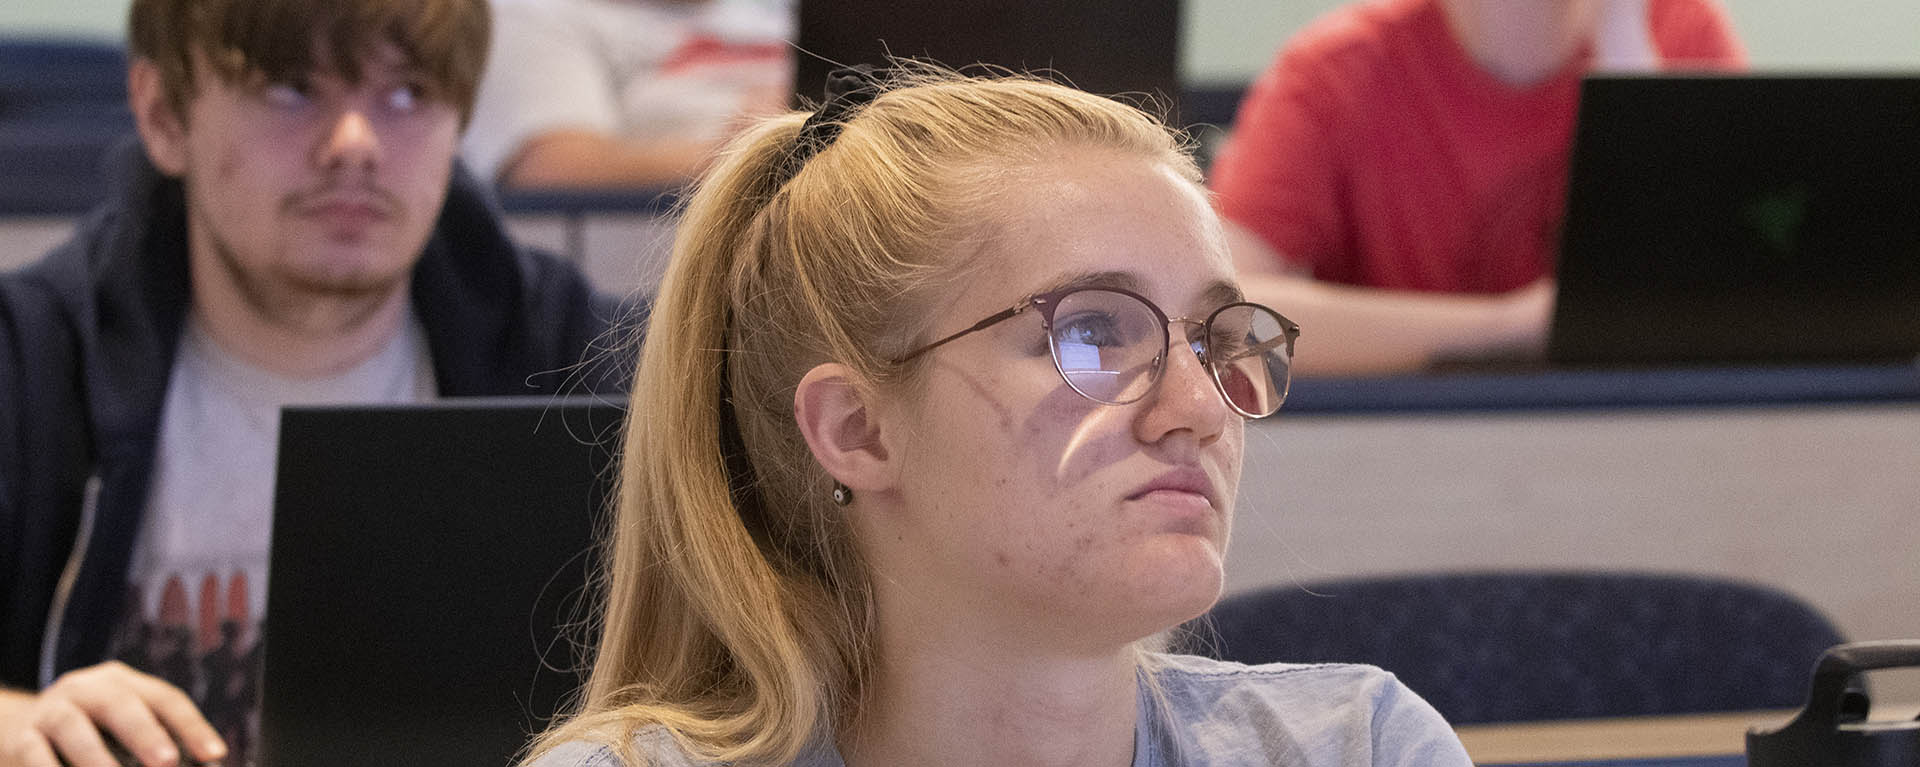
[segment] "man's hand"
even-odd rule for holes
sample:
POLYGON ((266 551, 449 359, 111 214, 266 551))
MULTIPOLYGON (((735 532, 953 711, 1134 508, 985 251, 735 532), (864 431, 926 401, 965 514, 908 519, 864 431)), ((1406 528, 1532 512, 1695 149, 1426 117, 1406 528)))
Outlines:
POLYGON ((226 757, 227 747, 184 692, 160 679, 113 661, 66 673, 37 695, 15 697, 0 712, 0 767, 59 767, 64 763, 73 767, 117 767, 119 763, 110 752, 101 731, 108 733, 145 767, 167 767, 181 763, 180 746, 187 748, 192 758, 207 763, 226 757))
POLYGON ((1489 339, 1489 348, 1508 356, 1527 358, 1539 358, 1545 355, 1548 333, 1554 312, 1557 295, 1557 284, 1553 277, 1544 277, 1528 285, 1505 294, 1499 300, 1502 319, 1489 339))

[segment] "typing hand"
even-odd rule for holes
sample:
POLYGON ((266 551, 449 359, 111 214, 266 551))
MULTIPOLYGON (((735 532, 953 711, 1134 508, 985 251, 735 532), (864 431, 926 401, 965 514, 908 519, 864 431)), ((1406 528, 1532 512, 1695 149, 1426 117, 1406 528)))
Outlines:
POLYGON ((226 746, 184 692, 162 680, 114 661, 67 673, 0 722, 0 767, 119 767, 124 764, 154 767, 214 762, 226 756, 226 746))

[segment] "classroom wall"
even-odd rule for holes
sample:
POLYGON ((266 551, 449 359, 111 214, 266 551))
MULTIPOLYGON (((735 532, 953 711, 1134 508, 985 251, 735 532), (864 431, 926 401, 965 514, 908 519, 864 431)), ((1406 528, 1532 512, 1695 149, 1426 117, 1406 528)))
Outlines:
POLYGON ((0 33, 53 33, 122 38, 129 4, 124 0, 0 0, 0 33))
MULTIPOLYGON (((1920 70, 1920 4, 1910 0, 1850 0, 1835 4, 1788 0, 1723 0, 1758 69, 1891 69, 1920 70)), ((1346 0, 1185 0, 1183 74, 1190 83, 1221 84, 1245 82, 1257 74, 1270 60, 1278 45, 1293 31, 1346 0)), ((0 33, 28 31, 70 33, 116 37, 122 34, 127 3, 123 0, 0 0, 0 33)))
MULTIPOLYGON (((1920 71, 1920 4, 1910 0, 1850 0, 1840 3, 1818 3, 1801 0, 1719 0, 1727 9, 1756 69, 1851 69, 1920 71)), ((1186 0, 1183 76, 1190 82, 1208 84, 1241 83, 1253 78, 1264 68, 1287 35, 1328 10, 1344 4, 1347 0, 1186 0)))

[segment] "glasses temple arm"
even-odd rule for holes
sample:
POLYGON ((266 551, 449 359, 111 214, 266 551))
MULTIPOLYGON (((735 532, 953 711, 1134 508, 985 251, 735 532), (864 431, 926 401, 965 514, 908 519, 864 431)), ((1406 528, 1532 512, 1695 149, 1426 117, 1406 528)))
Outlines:
POLYGON ((979 331, 1010 318, 1024 311, 1032 305, 1032 301, 1023 301, 1022 303, 992 315, 969 327, 921 347, 916 350, 894 360, 894 364, 903 364, 927 353, 934 349, 972 333, 979 331))

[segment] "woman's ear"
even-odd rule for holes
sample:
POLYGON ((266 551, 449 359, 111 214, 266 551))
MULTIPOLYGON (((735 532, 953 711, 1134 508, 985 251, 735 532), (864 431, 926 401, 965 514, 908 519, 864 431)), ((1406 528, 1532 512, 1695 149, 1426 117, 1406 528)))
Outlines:
MULTIPOLYGON (((157 64, 143 57, 135 57, 130 63, 128 73, 129 102, 144 149, 153 165, 165 175, 178 178, 185 173, 187 166, 187 131, 184 116, 179 114, 168 97, 157 64)), ((199 76, 206 77, 209 73, 201 72, 199 76)))
POLYGON ((881 439, 879 420, 855 383, 856 375, 852 369, 841 363, 824 363, 808 371, 796 388, 794 407, 797 423, 815 458, 836 480, 854 490, 857 498, 860 491, 876 491, 890 488, 894 475, 888 453, 881 439))

